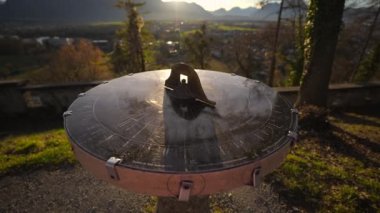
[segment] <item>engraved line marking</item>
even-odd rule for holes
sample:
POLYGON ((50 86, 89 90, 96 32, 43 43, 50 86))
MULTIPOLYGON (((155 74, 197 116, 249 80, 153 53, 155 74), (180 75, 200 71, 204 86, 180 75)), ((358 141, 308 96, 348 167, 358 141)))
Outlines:
POLYGON ((255 136, 261 140, 263 140, 265 139, 261 137, 256 134, 253 135, 255 136))
POLYGON ((128 140, 122 147, 124 147, 130 143, 130 141, 131 141, 145 129, 149 126, 154 126, 148 123, 142 128, 128 140))
POLYGON ((278 126, 272 123, 269 123, 267 124, 277 128, 282 128, 284 126, 278 126))

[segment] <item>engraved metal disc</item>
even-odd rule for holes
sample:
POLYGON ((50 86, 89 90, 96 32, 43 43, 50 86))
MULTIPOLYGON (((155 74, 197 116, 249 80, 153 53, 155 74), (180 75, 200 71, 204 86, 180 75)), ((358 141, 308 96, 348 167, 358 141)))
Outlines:
POLYGON ((215 108, 208 107, 201 104, 182 103, 170 97, 163 84, 170 74, 170 70, 160 70, 147 72, 122 77, 100 85, 90 90, 76 99, 68 110, 72 113, 64 117, 66 130, 72 142, 88 153, 106 162, 111 156, 123 159, 119 165, 129 168, 148 171, 172 173, 190 173, 222 170, 248 164, 265 157, 273 153, 291 141, 288 136, 288 132, 296 129, 296 119, 292 116, 291 105, 271 88, 260 82, 234 75, 212 71, 196 70, 207 97, 216 102, 215 108))

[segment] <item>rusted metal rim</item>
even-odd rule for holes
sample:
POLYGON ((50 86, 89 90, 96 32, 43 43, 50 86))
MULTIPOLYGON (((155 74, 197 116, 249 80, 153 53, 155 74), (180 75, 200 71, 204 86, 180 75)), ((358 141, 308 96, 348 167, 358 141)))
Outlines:
POLYGON ((123 166, 115 164, 112 169, 117 175, 117 177, 111 177, 112 175, 109 171, 109 167, 106 166, 107 162, 99 159, 81 149, 77 144, 71 142, 74 153, 83 167, 97 177, 124 189, 135 192, 149 195, 178 197, 180 194, 182 182, 186 181, 192 183, 191 189, 189 195, 206 195, 226 191, 246 185, 258 185, 261 178, 270 173, 281 165, 290 149, 290 143, 288 143, 272 154, 266 157, 246 165, 219 171, 215 171, 200 173, 174 173, 176 174, 145 171, 127 168, 123 166))

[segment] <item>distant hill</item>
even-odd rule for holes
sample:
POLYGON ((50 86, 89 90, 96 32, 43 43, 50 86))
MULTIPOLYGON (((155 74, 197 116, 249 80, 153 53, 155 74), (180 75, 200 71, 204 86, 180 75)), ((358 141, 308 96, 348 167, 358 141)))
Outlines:
POLYGON ((212 12, 211 13, 216 16, 234 16, 249 17, 253 15, 253 14, 259 10, 259 9, 252 7, 247 8, 243 9, 242 9, 239 7, 235 7, 229 10, 228 11, 223 8, 212 12))
MULTIPOLYGON (((27 22, 74 23, 104 22, 111 21, 120 21, 124 19, 125 12, 115 7, 117 0, 8 0, 4 3, 0 4, 0 22, 23 21, 27 22)), ((150 20, 242 20, 265 21, 274 21, 277 19, 280 3, 271 3, 267 4, 260 9, 252 7, 243 9, 236 7, 229 10, 221 9, 211 12, 204 9, 200 6, 194 3, 178 2, 163 2, 160 0, 136 0, 139 2, 147 2, 140 10, 145 19, 150 20)), ((363 8, 349 10, 346 14, 345 20, 350 20, 350 17, 355 17, 368 11, 363 8)), ((294 12, 290 9, 284 9, 283 14, 283 18, 290 18, 294 16, 294 12)), ((293 0, 285 2, 297 2, 300 0, 293 0)), ((285 5, 285 8, 289 8, 289 5, 285 5)), ((304 2, 303 7, 307 8, 304 2)))
MULTIPOLYGON (((113 21, 124 20, 125 12, 115 7, 117 0, 7 0, 4 4, 0 4, 0 21, 4 22, 9 21, 26 21, 49 22, 80 22, 113 21)), ((163 2, 160 0, 148 0, 141 10, 142 15, 147 19, 161 20, 184 19, 190 19, 194 20, 205 19, 212 19, 212 14, 208 12, 198 5, 193 3, 177 2, 163 2)))
POLYGON ((177 19, 182 20, 180 19, 189 20, 205 20, 212 19, 213 15, 202 7, 195 3, 179 2, 163 2, 160 0, 151 0, 145 1, 146 5, 142 8, 142 12, 145 18, 149 19, 158 20, 173 20, 177 19))
POLYGON ((101 21, 121 20, 123 16, 123 12, 114 7, 116 0, 9 0, 0 6, 0 20, 5 21, 26 21, 49 22, 78 22, 101 21))

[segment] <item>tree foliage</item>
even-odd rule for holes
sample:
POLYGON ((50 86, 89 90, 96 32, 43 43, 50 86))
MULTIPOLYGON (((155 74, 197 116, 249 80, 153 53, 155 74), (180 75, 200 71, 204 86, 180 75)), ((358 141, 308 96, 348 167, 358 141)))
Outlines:
POLYGON ((305 45, 304 43, 305 39, 304 24, 304 8, 303 1, 298 0, 293 4, 289 4, 295 12, 295 16, 293 18, 292 22, 292 26, 294 33, 294 42, 295 50, 293 59, 288 61, 291 68, 287 80, 286 85, 293 86, 297 86, 300 84, 301 78, 303 72, 304 64, 305 45))
POLYGON ((59 50, 55 53, 51 61, 48 66, 47 71, 38 76, 37 81, 52 82, 67 82, 86 81, 101 80, 108 79, 112 77, 112 73, 107 64, 107 60, 104 55, 102 51, 97 48, 98 47, 93 46, 91 42, 85 40, 81 40, 73 45, 69 44, 65 45, 59 50))
POLYGON ((141 35, 141 31, 144 25, 143 18, 138 14, 137 7, 144 5, 139 3, 135 3, 131 0, 118 0, 117 7, 125 10, 127 14, 127 20, 123 28, 117 32, 120 41, 115 47, 115 49, 111 56, 112 57, 111 62, 113 65, 116 72, 120 74, 127 73, 134 73, 141 72, 146 70, 145 65, 145 57, 143 49, 143 44, 141 35))
POLYGON ((193 63, 200 68, 203 69, 207 68, 208 64, 207 61, 209 58, 211 53, 210 48, 211 39, 207 34, 207 27, 205 23, 203 23, 200 29, 186 36, 184 40, 186 50, 191 61, 193 63))
POLYGON ((369 43, 373 34, 374 33, 377 21, 380 14, 380 1, 371 1, 371 2, 373 5, 378 7, 377 9, 371 25, 370 26, 367 38, 366 39, 360 55, 359 58, 358 62, 357 67, 352 74, 350 80, 354 80, 357 74, 355 73, 359 71, 362 60, 365 56, 369 43))
POLYGON ((380 72, 380 43, 378 43, 375 47, 367 56, 363 61, 359 67, 358 71, 355 76, 354 80, 357 82, 368 82, 375 74, 380 72))
POLYGON ((236 37, 233 41, 233 46, 234 58, 236 62, 238 70, 235 72, 247 78, 263 80, 260 74, 264 71, 263 57, 263 53, 259 50, 263 47, 255 40, 255 34, 251 33, 246 34, 241 36, 236 37))

